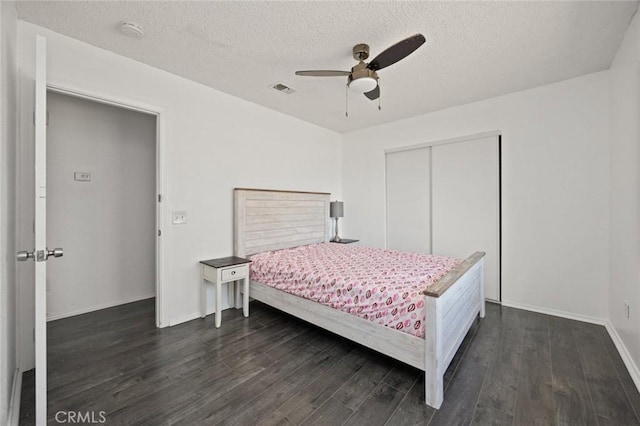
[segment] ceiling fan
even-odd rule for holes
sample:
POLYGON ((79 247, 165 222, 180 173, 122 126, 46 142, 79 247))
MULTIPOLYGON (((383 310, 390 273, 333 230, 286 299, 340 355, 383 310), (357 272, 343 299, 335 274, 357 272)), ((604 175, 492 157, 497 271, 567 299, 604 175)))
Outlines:
POLYGON ((335 77, 348 76, 347 85, 352 89, 363 92, 366 97, 371 100, 377 100, 380 96, 380 88, 378 82, 378 78, 377 71, 389 66, 408 56, 425 43, 425 37, 421 34, 416 34, 395 44, 383 51, 368 63, 364 62, 369 56, 369 46, 366 44, 358 44, 353 47, 353 58, 360 62, 352 68, 351 71, 319 70, 296 71, 295 75, 302 76, 325 77, 335 77))

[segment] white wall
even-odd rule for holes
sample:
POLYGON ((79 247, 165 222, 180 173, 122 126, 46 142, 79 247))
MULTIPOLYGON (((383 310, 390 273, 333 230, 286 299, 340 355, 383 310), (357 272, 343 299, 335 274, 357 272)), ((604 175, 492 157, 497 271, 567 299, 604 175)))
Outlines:
POLYGON ((0 252, 1 256, 0 261, 0 424, 9 424, 8 415, 13 380, 16 367, 16 321, 15 228, 16 222, 15 199, 15 186, 16 124, 17 120, 15 104, 17 99, 16 34, 17 19, 14 2, 0 2, 0 252))
POLYGON ((502 132, 502 224, 503 228, 502 263, 502 298, 507 303, 602 319, 608 316, 606 283, 609 275, 609 106, 609 72, 601 72, 533 89, 387 124, 344 135, 343 156, 343 196, 348 213, 344 219, 344 235, 361 239, 362 245, 385 246, 384 189, 384 150, 497 130, 502 132))
MULTIPOLYGON (((341 199, 340 135, 142 64, 24 22, 19 22, 20 64, 26 77, 21 86, 24 117, 20 127, 22 141, 32 137, 26 111, 30 110, 31 91, 29 78, 33 71, 33 47, 35 34, 44 34, 48 40, 48 81, 53 84, 67 86, 87 92, 129 100, 163 110, 160 116, 160 132, 164 142, 165 212, 186 210, 188 214, 188 225, 171 225, 169 213, 163 219, 163 255, 161 260, 165 279, 163 287, 162 325, 166 326, 197 317, 200 280, 198 260, 232 255, 232 200, 234 187, 251 187, 332 192, 332 199, 341 199)), ((26 322, 33 311, 30 302, 34 290, 29 285, 29 274, 26 270, 21 276, 24 284, 21 303, 26 322)), ((25 355, 32 356, 31 327, 25 327, 20 336, 24 346, 22 350, 25 355)), ((21 235, 28 235, 27 217, 21 224, 21 235)), ((27 199, 27 187, 21 190, 22 198, 27 199)), ((28 206, 22 203, 21 209, 28 213, 28 206)), ((26 152, 21 155, 22 160, 29 158, 26 152)), ((33 358, 24 363, 33 366, 33 358)))
POLYGON ((47 109, 50 115, 47 131, 47 240, 51 247, 64 247, 65 255, 48 263, 47 278, 47 318, 56 319, 155 296, 156 180, 156 118, 152 115, 50 92, 47 101, 47 109), (91 181, 83 182, 74 180, 74 171, 91 173, 91 181))
POLYGON ((615 57, 610 71, 611 87, 611 255, 611 268, 609 298, 609 308, 610 320, 635 365, 635 378, 640 386, 640 328, 640 118, 640 16, 636 14, 615 57), (624 306, 625 299, 630 305, 630 315, 628 319, 624 306))

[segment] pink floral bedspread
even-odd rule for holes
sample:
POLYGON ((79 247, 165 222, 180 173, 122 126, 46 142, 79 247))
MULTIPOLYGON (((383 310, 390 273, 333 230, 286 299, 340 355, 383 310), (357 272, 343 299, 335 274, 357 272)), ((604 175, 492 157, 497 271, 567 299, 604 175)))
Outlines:
POLYGON ((424 321, 425 316, 423 296, 419 293, 435 282, 462 261, 458 259, 422 254, 363 247, 350 244, 322 243, 253 255, 250 270, 250 279, 281 290, 401 331, 420 337, 424 336, 425 326, 424 321))

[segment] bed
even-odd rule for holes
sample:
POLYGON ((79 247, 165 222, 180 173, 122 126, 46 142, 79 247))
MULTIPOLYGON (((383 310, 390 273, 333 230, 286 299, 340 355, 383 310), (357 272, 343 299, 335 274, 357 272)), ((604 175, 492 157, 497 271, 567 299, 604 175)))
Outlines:
MULTIPOLYGON (((251 280, 249 294, 254 299, 424 371, 425 375, 425 403, 438 409, 443 401, 443 375, 469 329, 478 315, 484 318, 484 253, 476 252, 460 262, 435 282, 420 292, 424 308, 423 333, 411 334, 280 290, 260 282, 251 280)), ((278 250, 328 243, 330 238, 329 193, 283 191, 237 188, 234 192, 234 256, 245 257, 278 250)), ((236 307, 240 307, 240 297, 236 297, 236 307)))

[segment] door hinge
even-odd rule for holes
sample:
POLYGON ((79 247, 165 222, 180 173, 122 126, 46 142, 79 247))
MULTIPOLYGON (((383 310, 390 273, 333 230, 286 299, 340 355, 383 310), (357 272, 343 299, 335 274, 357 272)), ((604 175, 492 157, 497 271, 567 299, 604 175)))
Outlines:
MULTIPOLYGON (((49 126, 50 122, 50 114, 47 110, 46 115, 46 126, 49 126)), ((36 120, 36 114, 34 110, 33 115, 33 123, 35 126, 36 120)))
POLYGON ((161 235, 161 230, 160 231, 159 229, 157 234, 159 238, 161 235))
POLYGON ((162 202, 162 195, 160 194, 158 194, 158 202, 162 202))

